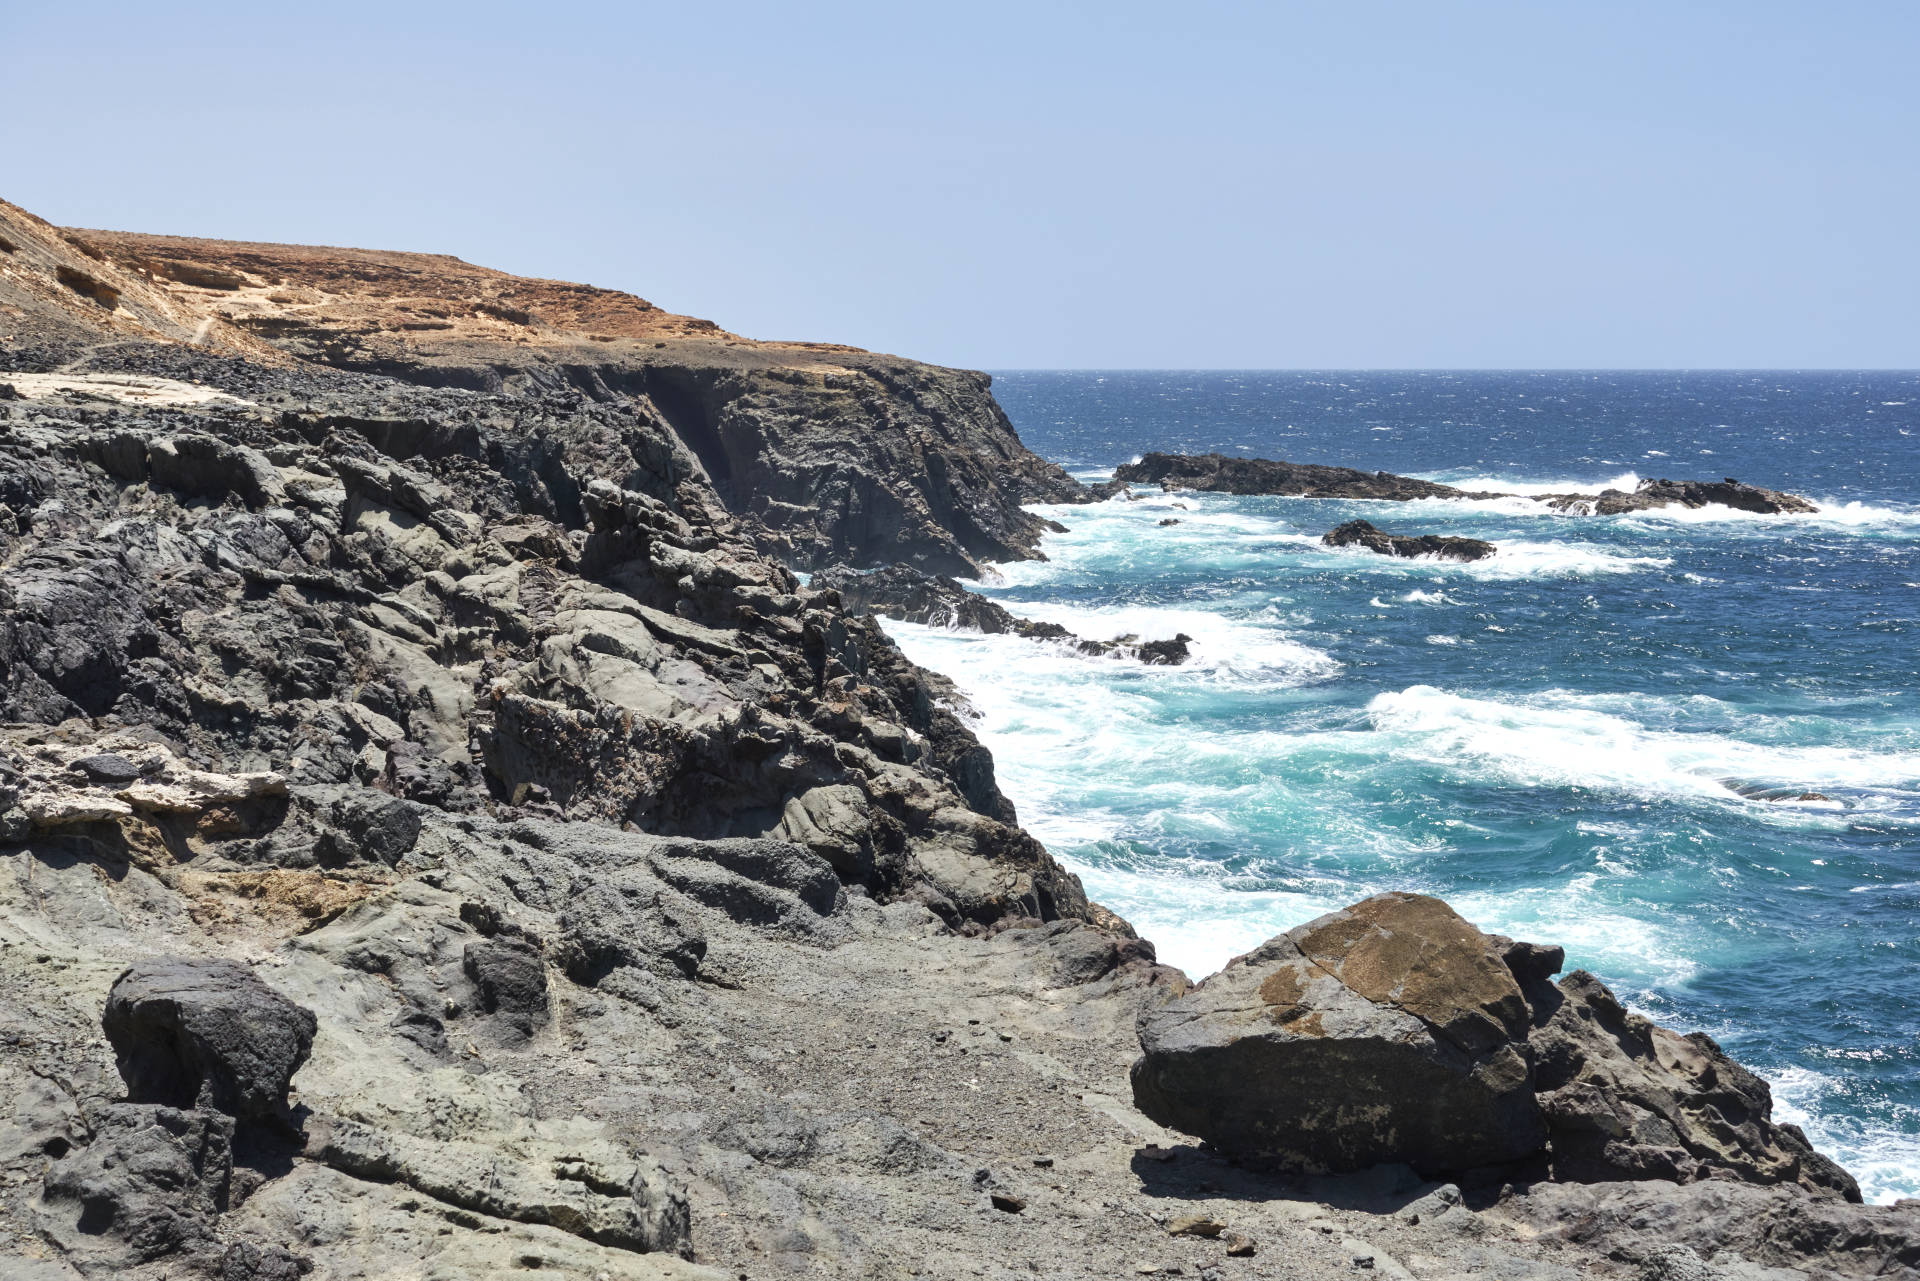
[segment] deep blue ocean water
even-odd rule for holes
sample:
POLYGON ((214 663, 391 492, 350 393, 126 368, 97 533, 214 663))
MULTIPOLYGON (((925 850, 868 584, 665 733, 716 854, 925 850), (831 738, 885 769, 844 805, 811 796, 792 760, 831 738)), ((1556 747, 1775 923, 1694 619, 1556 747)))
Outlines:
POLYGON ((1172 670, 1085 658, 1021 640, 891 625, 912 657, 957 678, 1025 823, 1172 961, 1197 976, 1277 932, 1381 889, 1439 893, 1483 928, 1569 947, 1569 965, 1593 969, 1635 1006, 1674 1028, 1705 1030, 1775 1085, 1777 1117, 1799 1121, 1880 1200, 1920 1193, 1920 373, 1063 373, 999 374, 994 390, 1029 446, 1089 479, 1148 449, 1225 452, 1411 473, 1476 488, 1597 489, 1647 476, 1736 478, 1815 497, 1817 517, 1759 517, 1718 510, 1605 518, 1557 516, 1525 501, 1378 503, 1140 492, 1140 501, 1044 510, 1070 528, 1046 541, 1047 562, 1013 566, 981 588, 1016 611, 1096 636, 1193 634, 1196 661, 1172 670), (1325 530, 1360 515, 1393 532, 1462 533, 1498 542, 1499 555, 1474 565, 1398 560, 1318 545, 1325 530), (1824 794, 1821 801, 1753 799, 1756 787, 1824 794))

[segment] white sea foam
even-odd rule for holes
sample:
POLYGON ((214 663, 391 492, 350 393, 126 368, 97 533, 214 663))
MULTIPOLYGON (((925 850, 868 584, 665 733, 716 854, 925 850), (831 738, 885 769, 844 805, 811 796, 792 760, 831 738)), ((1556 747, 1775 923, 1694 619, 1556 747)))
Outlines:
POLYGON ((1457 911, 1484 931, 1522 938, 1552 941, 1567 948, 1570 968, 1588 968, 1635 987, 1681 988, 1695 978, 1702 967, 1690 949, 1686 931, 1610 909, 1597 892, 1602 881, 1632 875, 1631 870, 1608 862, 1603 853, 1594 855, 1595 872, 1547 885, 1490 892, 1454 893, 1448 900, 1457 911))
POLYGON ((1640 484, 1642 478, 1636 472, 1628 471, 1606 479, 1596 480, 1562 480, 1532 481, 1482 475, 1474 475, 1456 478, 1444 473, 1437 473, 1424 477, 1468 492, 1492 492, 1526 497, 1569 493, 1596 494, 1609 489, 1631 492, 1640 484))
MULTIPOLYGON (((1338 671, 1340 664, 1323 651, 1304 645, 1272 627, 1233 619, 1216 612, 1195 608, 1117 605, 1092 607, 1048 602, 1022 602, 1019 612, 1038 621, 1056 623, 1086 639, 1106 640, 1133 634, 1143 640, 1167 639, 1181 633, 1189 636, 1190 659, 1176 668, 1150 669, 1153 674, 1190 679, 1204 676, 1231 677, 1264 682, 1295 683, 1327 677, 1338 671)), ((1119 662, 1110 658, 1089 661, 1119 662)))
POLYGON ((1831 1099, 1843 1086, 1835 1076, 1804 1067, 1791 1067, 1764 1073, 1774 1098, 1774 1121, 1801 1125, 1817 1150, 1835 1158, 1859 1182, 1864 1200, 1871 1204, 1889 1204, 1898 1199, 1920 1195, 1920 1148, 1915 1145, 1914 1132, 1920 1122, 1910 1109, 1903 1109, 1905 1125, 1847 1115, 1844 1104, 1831 1099))
POLYGON ((1575 578, 1628 573, 1665 568, 1673 563, 1670 557, 1630 555, 1589 543, 1516 541, 1501 543, 1493 555, 1476 561, 1466 562, 1434 556, 1385 557, 1361 547, 1323 548, 1324 554, 1341 557, 1356 571, 1404 576, 1411 573, 1439 573, 1445 575, 1498 580, 1575 578))
POLYGON ((1376 695, 1366 708, 1376 730, 1393 737, 1401 753, 1451 768, 1530 786, 1587 788, 1654 798, 1691 798, 1744 806, 1776 823, 1829 825, 1842 819, 1826 811, 1742 797, 1735 785, 1774 784, 1814 789, 1900 787, 1920 779, 1920 752, 1873 753, 1845 747, 1753 743, 1721 734, 1647 728, 1631 719, 1560 700, 1502 701, 1451 694, 1427 685, 1376 695))
POLYGON ((1669 567, 1673 563, 1670 557, 1627 555, 1591 544, 1572 542, 1511 542, 1501 544, 1493 556, 1460 565, 1469 576, 1495 579, 1550 578, 1572 578, 1629 573, 1669 567))

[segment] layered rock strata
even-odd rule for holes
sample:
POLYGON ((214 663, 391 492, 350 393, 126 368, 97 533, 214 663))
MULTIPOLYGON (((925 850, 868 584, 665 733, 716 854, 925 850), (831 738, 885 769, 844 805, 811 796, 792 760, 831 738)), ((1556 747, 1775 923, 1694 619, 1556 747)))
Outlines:
MULTIPOLYGON (((712 502, 738 521, 744 538, 797 569, 904 561, 937 573, 977 574, 987 562, 1032 558, 1048 525, 1021 504, 1083 500, 1085 493, 1064 471, 1026 451, 989 392, 988 377, 833 344, 753 341, 622 292, 513 276, 441 255, 241 243, 57 228, 0 201, 0 233, 14 248, 0 257, 0 326, 12 330, 10 367, 37 374, 68 365, 72 342, 175 340, 273 365, 318 365, 394 378, 413 386, 465 391, 470 407, 504 399, 529 406, 520 420, 565 419, 588 407, 652 436, 678 439, 677 458, 634 461, 698 480, 712 502)), ((376 428, 403 457, 465 452, 473 442, 462 415, 419 407, 376 428)), ((97 359, 80 362, 87 372, 142 372, 97 359)), ((616 484, 629 480, 616 453, 603 474, 616 484)), ((321 414, 352 419, 359 410, 318 405, 321 414)))

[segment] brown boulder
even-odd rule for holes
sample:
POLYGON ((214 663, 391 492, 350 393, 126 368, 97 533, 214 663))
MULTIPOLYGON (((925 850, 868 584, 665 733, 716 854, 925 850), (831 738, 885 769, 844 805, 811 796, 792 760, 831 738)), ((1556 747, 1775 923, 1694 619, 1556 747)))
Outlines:
POLYGON ((1732 1179, 1860 1199, 1852 1177, 1814 1149, 1796 1127, 1772 1122, 1769 1088, 1703 1034, 1679 1035, 1626 1010, 1600 980, 1581 970, 1554 984, 1563 951, 1481 933, 1436 898, 1395 892, 1379 895, 1279 936, 1142 1020, 1143 1057, 1132 1068, 1136 1104, 1152 1118, 1230 1152, 1302 1170, 1340 1171, 1399 1161, 1430 1175, 1528 1159, 1565 1181, 1732 1179))
POLYGON ((1396 1160, 1429 1172, 1514 1161, 1538 1151, 1546 1140, 1546 1125, 1533 1095, 1524 1042, 1530 1012, 1521 990, 1492 943, 1436 898, 1385 893, 1281 935, 1142 1021, 1143 1056, 1132 1069, 1135 1102, 1160 1123, 1201 1136, 1223 1150, 1301 1170, 1338 1172, 1396 1160))

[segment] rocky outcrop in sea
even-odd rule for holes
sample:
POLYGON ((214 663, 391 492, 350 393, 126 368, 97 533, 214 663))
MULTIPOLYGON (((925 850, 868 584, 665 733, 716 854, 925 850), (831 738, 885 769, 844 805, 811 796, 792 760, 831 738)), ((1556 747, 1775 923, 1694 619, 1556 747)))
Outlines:
POLYGON ((903 564, 865 572, 844 568, 830 569, 812 577, 810 587, 833 591, 847 607, 892 619, 987 634, 1010 634, 1037 641, 1060 643, 1089 656, 1133 659, 1150 665, 1175 666, 1189 659, 1191 637, 1183 634, 1147 642, 1132 634, 1104 640, 1083 638, 1061 625, 1022 618, 950 578, 928 575, 903 564))
POLYGON ((1546 950, 1490 943, 1428 906, 1414 929, 1380 916, 1337 957, 1320 930, 1269 960, 1303 982, 1278 1043, 1346 1013, 1394 1032, 1342 1045, 1343 1081, 1300 1084, 1355 1095, 1400 1064, 1501 1119, 1482 1139, 1534 1181, 1477 1182, 1364 1111, 1320 1127, 1328 1174, 1287 1159, 1270 1124, 1244 1155, 1209 1109, 1289 1105, 1203 1066, 1137 1086, 1128 1064, 1169 1050, 1169 1027, 1256 972, 1246 963, 1194 990, 1021 828, 952 684, 909 663, 873 619, 796 575, 839 565, 952 575, 1035 554, 1045 523, 1021 504, 1089 496, 1019 444, 980 376, 827 345, 756 343, 608 290, 515 278, 441 257, 78 232, 0 208, 0 674, 0 1272, 33 1280, 544 1275, 616 1278, 1457 1274, 1753 1275, 1757 1266, 1896 1276, 1920 1263, 1908 1211, 1849 1205, 1839 1176, 1766 1116, 1763 1091, 1713 1048, 1644 1026, 1585 980, 1547 984, 1546 950), (1476 974, 1489 986, 1424 1004, 1364 976, 1419 941, 1418 974, 1476 974))
POLYGON ((1611 488, 1596 494, 1516 495, 1494 491, 1469 491, 1416 478, 1338 467, 1219 455, 1179 455, 1148 452, 1139 461, 1118 466, 1109 487, 1118 489, 1132 483, 1157 484, 1165 491, 1190 490, 1236 494, 1395 501, 1430 499, 1480 500, 1523 497, 1572 515, 1615 515, 1676 505, 1694 509, 1716 505, 1759 514, 1809 514, 1819 510, 1816 503, 1800 496, 1744 484, 1732 478, 1716 481, 1643 480, 1632 493, 1611 488))
POLYGON ((1464 537, 1427 534, 1417 536, 1389 534, 1361 519, 1344 523, 1322 537, 1323 544, 1332 547, 1356 546, 1378 554, 1410 558, 1424 556, 1460 561, 1475 561, 1493 555, 1498 548, 1488 541, 1464 537))

